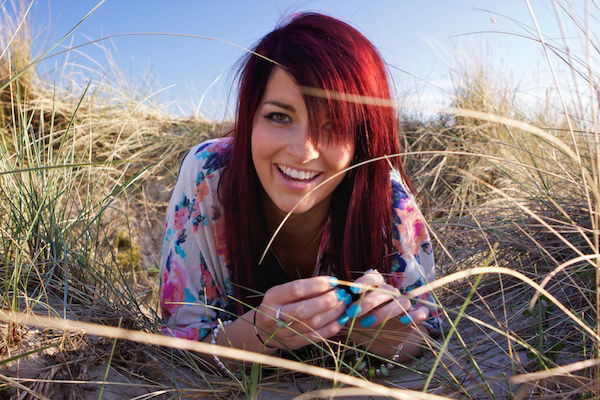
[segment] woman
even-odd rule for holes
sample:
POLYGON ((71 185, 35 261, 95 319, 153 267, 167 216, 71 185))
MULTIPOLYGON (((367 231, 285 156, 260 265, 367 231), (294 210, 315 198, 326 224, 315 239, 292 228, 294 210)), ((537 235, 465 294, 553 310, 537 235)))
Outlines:
POLYGON ((166 334, 268 353, 283 349, 294 349, 350 333, 354 342, 369 345, 369 351, 400 362, 420 353, 421 333, 426 328, 435 333, 438 328, 437 308, 413 305, 402 293, 434 279, 435 273, 431 246, 426 226, 409 190, 409 182, 398 156, 383 159, 346 171, 349 166, 377 157, 400 153, 394 110, 389 106, 390 90, 384 64, 377 50, 362 34, 344 22, 319 14, 297 14, 287 23, 265 36, 243 61, 240 72, 239 95, 235 125, 230 137, 211 140, 194 147, 183 160, 168 211, 165 240, 161 260, 161 306, 166 334), (263 261, 260 257, 278 226, 290 210, 292 214, 275 237, 263 261), (372 343, 365 339, 384 326, 390 336, 372 343), (341 287, 333 277, 356 283, 351 289, 341 287))

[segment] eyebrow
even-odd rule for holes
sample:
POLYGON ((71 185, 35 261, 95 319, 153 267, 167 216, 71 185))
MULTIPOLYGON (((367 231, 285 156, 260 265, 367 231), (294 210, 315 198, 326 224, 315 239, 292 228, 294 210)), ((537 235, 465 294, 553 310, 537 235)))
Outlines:
POLYGON ((291 105, 279 102, 277 101, 269 100, 264 103, 265 104, 269 104, 277 106, 291 112, 296 112, 296 109, 291 105))

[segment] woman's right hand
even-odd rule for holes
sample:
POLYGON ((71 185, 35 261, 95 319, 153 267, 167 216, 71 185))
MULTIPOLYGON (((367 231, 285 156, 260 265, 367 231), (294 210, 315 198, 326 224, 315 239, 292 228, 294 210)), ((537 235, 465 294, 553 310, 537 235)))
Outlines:
POLYGON ((261 338, 270 346, 294 350, 313 342, 318 342, 335 335, 344 327, 336 321, 345 312, 347 305, 332 283, 333 278, 326 276, 319 276, 310 278, 297 280, 273 287, 266 292, 262 302, 256 312, 256 327, 261 338), (288 322, 288 327, 281 323, 278 325, 276 318, 279 309, 279 319, 288 322))

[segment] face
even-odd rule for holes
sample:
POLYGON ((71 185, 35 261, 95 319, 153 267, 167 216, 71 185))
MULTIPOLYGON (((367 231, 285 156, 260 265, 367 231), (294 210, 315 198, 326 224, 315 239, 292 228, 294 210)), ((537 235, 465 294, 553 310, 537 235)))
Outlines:
MULTIPOLYGON (((265 193, 279 210, 287 213, 307 194, 321 183, 349 166, 354 154, 354 141, 343 144, 313 143, 310 138, 308 125, 309 119, 304 101, 299 87, 291 75, 279 67, 275 67, 267 84, 265 92, 254 117, 251 141, 253 163, 265 193)), ((312 193, 295 209, 294 214, 305 213, 317 206, 329 201, 333 192, 343 179, 346 173, 342 173, 312 193)))

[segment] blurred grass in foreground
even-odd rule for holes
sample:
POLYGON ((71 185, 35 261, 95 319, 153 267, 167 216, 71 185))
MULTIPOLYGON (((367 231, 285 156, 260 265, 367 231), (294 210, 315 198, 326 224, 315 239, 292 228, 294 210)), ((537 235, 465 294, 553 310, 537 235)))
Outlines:
MULTIPOLYGON (((417 186, 424 211, 434 236, 439 277, 477 267, 503 267, 519 272, 538 284, 548 277, 547 294, 528 307, 536 291, 522 279, 506 274, 488 273, 456 280, 435 290, 448 320, 445 338, 427 342, 427 355, 395 370, 390 378, 374 379, 385 386, 421 390, 451 398, 527 398, 531 396, 591 398, 600 394, 594 363, 574 364, 569 372, 556 367, 599 358, 598 349, 598 213, 600 202, 598 92, 598 32, 591 31, 589 21, 600 17, 598 8, 588 7, 581 22, 560 2, 554 2, 558 24, 573 27, 580 34, 568 44, 566 38, 544 44, 569 72, 548 99, 526 113, 509 86, 499 87, 491 68, 472 67, 455 77, 456 93, 453 108, 433 119, 403 118, 401 122, 406 165, 417 186), (574 315, 570 318, 552 301, 554 297, 574 315), (548 376, 527 374, 548 371, 548 376)), ((147 332, 157 331, 157 271, 165 209, 181 158, 196 143, 225 132, 227 127, 195 119, 172 118, 153 103, 151 94, 141 98, 122 81, 105 82, 73 79, 67 87, 54 86, 37 76, 31 65, 31 32, 22 17, 27 8, 3 4, 0 28, 0 295, 2 310, 96 323, 147 332)), ((151 340, 127 341, 122 331, 93 336, 48 323, 36 329, 4 315, 0 328, 0 392, 25 398, 168 397, 229 397, 235 393, 276 398, 306 388, 331 388, 327 373, 271 360, 278 368, 250 369, 237 380, 213 374, 196 354, 155 346, 151 340), (290 373, 294 368, 321 378, 312 380, 290 373)), ((304 363, 358 375, 341 353, 355 350, 343 344, 325 343, 304 363)), ((378 387, 344 378, 350 386, 337 393, 323 392, 322 396, 378 393, 378 387)), ((395 334, 383 331, 373 336, 395 334)))

